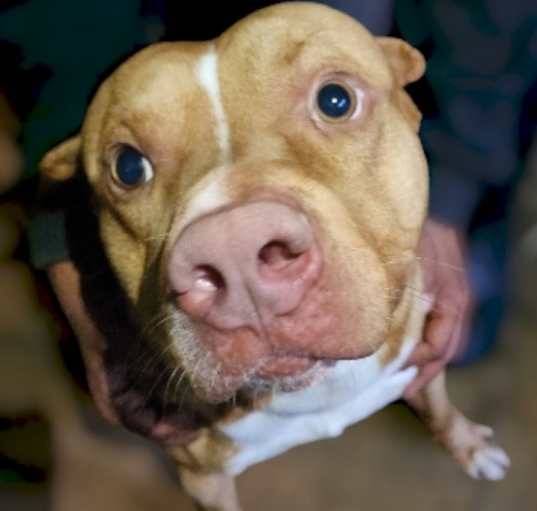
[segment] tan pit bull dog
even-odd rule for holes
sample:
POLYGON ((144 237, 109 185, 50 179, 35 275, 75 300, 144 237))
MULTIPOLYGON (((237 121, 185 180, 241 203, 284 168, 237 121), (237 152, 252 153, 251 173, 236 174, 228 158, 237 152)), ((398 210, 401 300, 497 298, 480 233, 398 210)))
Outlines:
MULTIPOLYGON (((129 400, 130 384, 106 360, 118 341, 108 333, 103 354, 81 334, 92 390, 104 413, 128 424, 136 414, 143 419, 137 429, 159 440, 176 459, 184 487, 204 509, 239 510, 233 478, 248 467, 302 443, 339 435, 345 428, 401 397, 418 370, 404 365, 419 339, 428 308, 415 252, 427 207, 427 167, 417 133, 421 115, 402 87, 424 74, 423 56, 400 39, 374 38, 352 18, 315 3, 281 4, 253 13, 212 42, 156 44, 131 58, 105 81, 91 104, 80 135, 52 150, 42 162, 42 171, 55 181, 71 177, 82 162, 106 258, 125 295, 131 319, 138 326, 131 343, 155 351, 146 363, 160 368, 154 379, 137 390, 135 405, 129 400), (113 390, 117 377, 124 383, 121 393, 113 390)), ((510 461, 504 452, 490 443, 491 429, 471 423, 449 403, 442 374, 411 402, 444 445, 472 477, 502 479, 510 461)), ((106 294, 99 303, 104 307, 116 298, 106 294)), ((121 356, 128 359, 131 346, 127 341, 121 356)))

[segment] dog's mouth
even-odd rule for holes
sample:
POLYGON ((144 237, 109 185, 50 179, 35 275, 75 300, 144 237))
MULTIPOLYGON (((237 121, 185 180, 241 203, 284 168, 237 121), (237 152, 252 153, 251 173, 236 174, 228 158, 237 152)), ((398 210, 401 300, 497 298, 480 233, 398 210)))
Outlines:
MULTIPOLYGON (((341 294, 335 286, 321 282, 291 314, 276 318, 259 330, 250 326, 228 330, 215 328, 203 321, 194 322, 185 318, 185 337, 175 329, 176 345, 179 351, 178 358, 183 361, 189 360, 185 367, 195 392, 202 399, 211 402, 222 402, 230 399, 239 392, 256 395, 275 390, 285 392, 300 390, 320 380, 327 371, 339 361, 361 358, 369 355, 380 346, 377 342, 365 339, 363 318, 349 310, 352 305, 341 299, 341 294)), ((377 339, 383 336, 371 329, 371 339, 377 339)), ((175 304, 170 304, 178 319, 181 315, 175 304)))
POLYGON ((273 357, 262 363, 255 373, 250 376, 240 390, 246 395, 257 396, 263 395, 264 392, 293 392, 304 389, 321 380, 328 370, 336 364, 337 360, 316 359, 308 357, 289 357, 273 357))
POLYGON ((262 387, 268 385, 277 387, 284 391, 293 391, 304 387, 319 379, 324 374, 326 370, 334 366, 341 359, 321 358, 305 355, 295 355, 284 354, 280 355, 272 355, 261 361, 252 374, 251 379, 254 384, 262 387))
POLYGON ((275 392, 294 392, 310 386, 318 382, 326 375, 328 370, 337 364, 339 360, 331 359, 322 359, 305 355, 283 355, 271 355, 260 361, 256 368, 244 374, 242 378, 236 381, 241 385, 236 389, 236 393, 256 399, 266 394, 271 394, 275 392))
POLYGON ((275 355, 267 358, 255 372, 255 377, 267 380, 271 380, 281 378, 297 377, 312 369, 315 365, 320 363, 321 361, 312 357, 306 356, 281 355, 279 356, 275 355))

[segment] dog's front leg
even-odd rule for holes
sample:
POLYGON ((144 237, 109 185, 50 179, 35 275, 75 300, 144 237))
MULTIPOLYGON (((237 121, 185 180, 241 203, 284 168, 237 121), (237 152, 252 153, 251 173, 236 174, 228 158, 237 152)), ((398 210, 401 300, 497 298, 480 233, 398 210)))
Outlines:
POLYGON ((477 479, 499 480, 503 478, 510 464, 509 458, 503 450, 492 443, 493 430, 489 427, 477 424, 471 421, 452 405, 448 397, 445 382, 445 375, 443 371, 430 383, 414 397, 407 400, 429 427, 432 431, 435 437, 463 467, 470 476, 477 479))
POLYGON ((211 472, 207 473, 201 472, 196 472, 180 466, 179 471, 181 481, 185 490, 194 500, 199 509, 203 511, 241 511, 236 489, 235 481, 233 477, 223 473, 211 472))

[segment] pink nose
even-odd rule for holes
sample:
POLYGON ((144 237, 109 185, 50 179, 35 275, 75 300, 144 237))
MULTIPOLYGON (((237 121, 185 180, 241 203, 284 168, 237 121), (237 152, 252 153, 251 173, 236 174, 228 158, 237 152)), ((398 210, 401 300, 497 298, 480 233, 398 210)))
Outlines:
POLYGON ((254 327, 295 310, 320 274, 322 263, 321 254, 314 240, 312 228, 304 215, 291 207, 275 202, 258 201, 246 204, 201 218, 188 226, 179 237, 173 249, 169 265, 169 279, 173 289, 178 293, 178 303, 181 309, 195 319, 201 319, 215 328, 232 329, 244 326, 254 327))

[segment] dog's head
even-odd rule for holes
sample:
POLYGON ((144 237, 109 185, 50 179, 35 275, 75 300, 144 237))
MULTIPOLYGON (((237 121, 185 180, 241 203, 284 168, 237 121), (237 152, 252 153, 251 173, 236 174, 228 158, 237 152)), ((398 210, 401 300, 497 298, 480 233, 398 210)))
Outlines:
POLYGON ((318 4, 295 3, 276 5, 245 18, 212 43, 166 43, 153 46, 132 57, 104 82, 92 103, 79 136, 51 151, 42 162, 42 170, 57 180, 71 176, 80 158, 97 201, 101 236, 112 267, 155 343, 160 341, 170 364, 183 368, 198 396, 212 402, 227 400, 240 389, 276 385, 295 389, 335 360, 367 356, 376 350, 404 323, 403 296, 413 269, 414 254, 426 206, 426 162, 416 133, 421 116, 402 86, 421 77, 425 65, 420 54, 401 40, 373 37, 352 18, 318 4))

